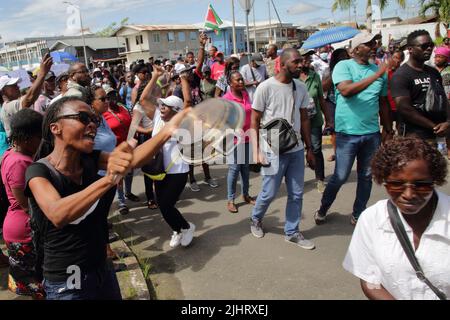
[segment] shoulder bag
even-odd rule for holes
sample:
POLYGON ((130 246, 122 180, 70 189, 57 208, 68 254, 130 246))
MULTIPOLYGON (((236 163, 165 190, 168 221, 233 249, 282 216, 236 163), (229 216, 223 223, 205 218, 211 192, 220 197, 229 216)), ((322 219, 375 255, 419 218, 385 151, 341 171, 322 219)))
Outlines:
POLYGON ((414 250, 409 240, 406 232, 399 215, 397 209, 390 199, 387 205, 390 221, 400 243, 408 259, 415 271, 417 278, 426 284, 436 295, 440 300, 447 300, 446 295, 432 284, 425 275, 415 255, 414 250))
POLYGON ((295 81, 293 79, 292 83, 293 89, 293 96, 294 100, 292 109, 290 122, 283 118, 277 118, 272 120, 262 127, 263 130, 265 130, 265 138, 267 143, 270 147, 274 153, 283 154, 299 145, 298 137, 296 133, 291 124, 295 122, 294 115, 295 115, 296 89, 295 81))

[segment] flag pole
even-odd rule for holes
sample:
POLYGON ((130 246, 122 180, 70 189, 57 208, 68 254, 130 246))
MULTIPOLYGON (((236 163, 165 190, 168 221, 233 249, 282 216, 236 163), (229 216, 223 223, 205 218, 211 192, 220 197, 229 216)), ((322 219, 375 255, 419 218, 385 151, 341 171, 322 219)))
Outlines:
POLYGON ((232 12, 232 28, 233 46, 233 53, 236 54, 237 54, 237 50, 236 35, 236 28, 235 15, 235 11, 234 0, 231 0, 232 12))

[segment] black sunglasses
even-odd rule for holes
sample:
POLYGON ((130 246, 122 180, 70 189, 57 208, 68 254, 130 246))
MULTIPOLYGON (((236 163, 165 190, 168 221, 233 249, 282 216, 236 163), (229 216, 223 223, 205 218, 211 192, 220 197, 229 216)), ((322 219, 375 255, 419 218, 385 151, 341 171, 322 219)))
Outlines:
POLYGON ((55 122, 61 119, 74 119, 79 121, 86 126, 90 124, 91 122, 95 124, 97 128, 100 126, 101 122, 100 118, 97 116, 91 113, 83 111, 80 111, 79 113, 73 114, 64 115, 56 118, 55 122))

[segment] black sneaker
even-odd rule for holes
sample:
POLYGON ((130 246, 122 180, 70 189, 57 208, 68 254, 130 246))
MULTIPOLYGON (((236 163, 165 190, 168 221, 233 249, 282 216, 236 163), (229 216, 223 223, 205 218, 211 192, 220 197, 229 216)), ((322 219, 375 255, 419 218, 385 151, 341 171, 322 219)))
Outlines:
POLYGON ((140 200, 140 198, 132 193, 128 193, 130 194, 125 194, 125 197, 129 200, 133 202, 139 202, 140 200))
POLYGON ((324 224, 326 221, 326 215, 321 215, 319 212, 319 210, 317 210, 314 215, 314 219, 316 224, 319 225, 324 224))
POLYGON ((129 214, 129 208, 127 206, 123 206, 118 209, 120 210, 118 210, 121 215, 125 215, 129 214))

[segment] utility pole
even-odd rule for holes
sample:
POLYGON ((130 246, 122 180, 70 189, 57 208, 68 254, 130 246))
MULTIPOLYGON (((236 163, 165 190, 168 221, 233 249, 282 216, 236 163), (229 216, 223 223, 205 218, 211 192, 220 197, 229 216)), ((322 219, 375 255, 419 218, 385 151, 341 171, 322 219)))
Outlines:
POLYGON ((255 8, 254 4, 256 0, 253 0, 253 17, 254 33, 254 51, 257 52, 258 52, 257 48, 257 44, 256 27, 255 12, 255 8))
POLYGON ((271 15, 271 7, 270 0, 268 0, 268 5, 269 21, 269 44, 272 44, 273 43, 272 32, 271 15))
POLYGON ((237 50, 236 35, 236 30, 235 13, 235 7, 234 0, 231 0, 232 12, 232 28, 233 46, 233 53, 236 54, 237 54, 237 50))

